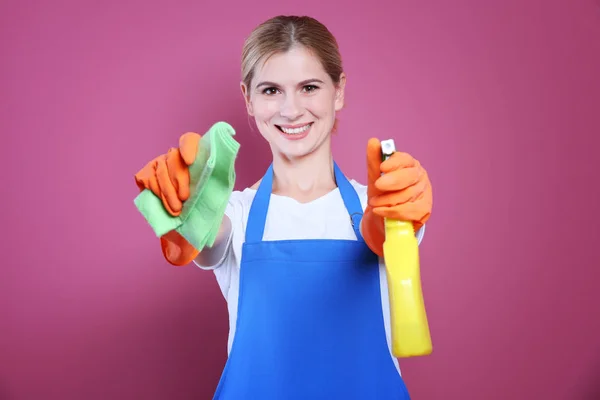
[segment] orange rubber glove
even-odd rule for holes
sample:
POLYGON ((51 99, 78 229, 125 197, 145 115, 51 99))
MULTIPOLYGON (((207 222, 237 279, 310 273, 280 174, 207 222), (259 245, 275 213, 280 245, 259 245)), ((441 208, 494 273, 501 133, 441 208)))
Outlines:
MULTIPOLYGON (((179 148, 172 148, 165 154, 158 156, 143 167, 135 176, 135 182, 141 191, 148 189, 161 199, 166 210, 173 216, 177 216, 182 212, 183 203, 190 197, 190 185, 189 167, 194 161, 197 153, 200 134, 189 132, 182 135, 179 140, 179 148)), ((165 259, 174 266, 181 266, 189 264, 200 252, 192 246, 176 231, 171 231, 160 238, 161 248, 165 259)))
POLYGON ((373 252, 383 257, 383 244, 385 237, 384 218, 390 218, 413 223, 415 231, 421 228, 430 217, 432 208, 432 188, 427 172, 416 159, 407 153, 397 152, 382 163, 381 144, 377 138, 371 138, 367 143, 368 197, 368 204, 365 210, 362 221, 362 233, 366 243, 373 252))

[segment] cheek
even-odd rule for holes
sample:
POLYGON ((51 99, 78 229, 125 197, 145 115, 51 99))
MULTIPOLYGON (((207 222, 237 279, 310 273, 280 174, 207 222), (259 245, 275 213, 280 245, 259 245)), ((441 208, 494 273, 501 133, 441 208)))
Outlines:
POLYGON ((259 121, 265 121, 270 119, 277 114, 279 109, 279 103, 275 100, 267 100, 259 99, 253 102, 253 109, 255 118, 259 121))
POLYGON ((317 96, 310 98, 310 100, 307 104, 307 109, 311 110, 312 113, 320 117, 324 118, 332 116, 335 114, 335 99, 329 95, 325 95, 321 96, 317 96))

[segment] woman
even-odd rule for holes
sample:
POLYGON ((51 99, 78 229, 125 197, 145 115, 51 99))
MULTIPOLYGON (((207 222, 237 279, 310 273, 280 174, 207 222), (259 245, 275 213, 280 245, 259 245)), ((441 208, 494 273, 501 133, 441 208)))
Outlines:
MULTIPOLYGON (((390 352, 389 309, 385 271, 382 259, 383 216, 413 221, 420 243, 432 205, 431 187, 426 170, 408 154, 399 152, 382 164, 378 138, 367 142, 368 186, 346 178, 332 159, 331 136, 337 125, 336 114, 343 106, 346 80, 336 40, 324 26, 312 18, 279 16, 263 23, 252 32, 243 48, 241 89, 249 113, 272 150, 273 160, 265 175, 252 187, 232 193, 215 245, 199 253, 174 232, 160 239, 166 260, 175 265, 185 265, 192 261, 201 268, 214 271, 227 302, 230 318, 229 357, 214 399, 304 399, 383 399, 409 399, 397 362, 390 352)), ((138 187, 152 189, 172 215, 177 215, 189 194, 189 175, 186 168, 194 161, 200 135, 186 132, 180 139, 180 146, 153 160, 136 175, 138 187)))

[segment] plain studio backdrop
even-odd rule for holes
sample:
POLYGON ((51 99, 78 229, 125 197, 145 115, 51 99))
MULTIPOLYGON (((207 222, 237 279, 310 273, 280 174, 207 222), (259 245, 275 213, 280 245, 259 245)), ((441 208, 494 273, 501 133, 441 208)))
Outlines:
POLYGON ((263 0, 237 7, 230 3, 180 0, 34 1, 3 0, 0 9, 0 107, 2 214, 0 297, 0 400, 211 399, 226 359, 227 308, 212 273, 193 267, 175 268, 163 261, 158 242, 132 202, 138 192, 132 177, 146 162, 175 145, 185 131, 205 132, 216 120, 232 123, 242 144, 236 188, 241 189, 259 179, 269 162, 269 149, 247 117, 239 89, 239 64, 243 40, 258 23, 277 14, 307 14, 322 20, 338 38, 348 76, 347 107, 340 113, 340 130, 333 140, 335 158, 348 176, 366 182, 365 148, 368 137, 394 138, 401 150, 411 153, 429 170, 434 189, 434 211, 420 252, 423 287, 434 347, 432 356, 401 360, 403 374, 414 400, 472 399, 573 400, 600 399, 600 298, 598 138, 600 134, 600 4, 595 0, 414 1, 341 3, 310 0, 284 7, 281 1, 263 0))

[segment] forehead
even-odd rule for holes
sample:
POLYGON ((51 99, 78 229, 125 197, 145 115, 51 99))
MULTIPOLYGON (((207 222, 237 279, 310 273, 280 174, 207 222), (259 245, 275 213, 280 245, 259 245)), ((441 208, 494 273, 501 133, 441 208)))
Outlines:
POLYGON ((287 52, 274 54, 266 60, 263 64, 258 66, 256 73, 256 83, 263 81, 269 81, 284 85, 294 85, 299 82, 311 79, 319 79, 325 82, 331 81, 323 67, 319 59, 308 50, 302 47, 294 47, 287 52))

